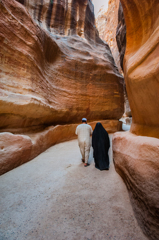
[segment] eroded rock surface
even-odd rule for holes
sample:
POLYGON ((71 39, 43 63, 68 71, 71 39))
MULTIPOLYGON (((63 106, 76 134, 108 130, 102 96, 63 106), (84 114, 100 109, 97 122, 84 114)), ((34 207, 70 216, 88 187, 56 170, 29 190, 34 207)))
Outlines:
POLYGON ((113 151, 116 171, 119 173, 124 180, 127 186, 134 211, 137 219, 143 231, 150 239, 157 240, 159 236, 159 184, 158 180, 159 172, 159 139, 139 136, 127 132, 125 133, 115 133, 113 140, 113 151))
POLYGON ((98 16, 96 20, 96 24, 99 31, 99 34, 102 39, 106 41, 109 45, 116 64, 120 72, 122 73, 122 70, 120 64, 120 56, 116 40, 116 29, 118 25, 118 16, 119 0, 109 0, 108 10, 106 12, 104 8, 101 8, 98 15, 98 16))
POLYGON ((159 14, 158 16, 159 9, 159 2, 156 0, 150 1, 148 0, 136 3, 133 0, 131 3, 126 0, 120 0, 123 6, 124 14, 126 22, 127 34, 127 44, 124 62, 124 69, 127 92, 133 119, 133 123, 131 128, 131 132, 140 135, 155 137, 159 138, 159 111, 156 109, 159 109, 159 53, 159 14), (129 11, 126 11, 128 7, 129 11))
POLYGON ((0 175, 22 164, 28 161, 30 158, 32 148, 32 144, 31 140, 28 136, 14 135, 12 133, 8 133, 6 132, 4 133, 0 133, 0 175))
MULTIPOLYGON (((112 52, 112 54, 115 60, 115 62, 118 68, 120 73, 123 74, 123 61, 125 53, 126 45, 126 27, 123 10, 121 3, 119 0, 109 0, 108 10, 106 11, 102 6, 99 12, 98 16, 96 20, 97 28, 98 28, 100 37, 108 43, 112 52)), ((125 110, 125 115, 129 117, 130 115, 131 117, 131 111, 127 95, 126 87, 124 81, 124 90, 125 110)))
POLYGON ((0 58, 1 62, 0 67, 1 90, 0 105, 0 129, 19 128, 24 128, 45 125, 51 125, 80 122, 84 115, 89 121, 107 119, 119 119, 123 113, 123 78, 116 69, 115 64, 108 45, 99 38, 98 32, 94 24, 94 20, 93 6, 91 1, 48 1, 26 1, 2 0, 0 3, 0 58))
POLYGON ((119 51, 120 61, 120 65, 122 69, 123 70, 124 70, 123 67, 123 62, 125 53, 126 45, 126 27, 124 15, 123 10, 121 3, 122 2, 119 2, 118 15, 118 23, 116 31, 116 38, 117 46, 119 51))
POLYGON ((159 111, 156 109, 159 109, 159 53, 159 14, 159 2, 156 0, 135 1, 121 0, 123 8, 127 31, 126 38, 127 41, 123 67, 124 67, 125 80, 128 97, 132 114, 132 123, 130 131, 132 133, 115 133, 113 141, 113 146, 115 166, 118 172, 124 180, 128 188, 134 211, 141 227, 145 234, 152 240, 159 239, 159 186, 158 182, 159 170, 159 111))

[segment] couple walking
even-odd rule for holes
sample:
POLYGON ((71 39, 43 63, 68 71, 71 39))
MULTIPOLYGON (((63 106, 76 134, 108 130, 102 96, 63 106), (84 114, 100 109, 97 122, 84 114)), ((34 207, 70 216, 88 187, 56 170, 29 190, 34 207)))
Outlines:
POLYGON ((76 135, 78 135, 78 142, 80 150, 82 157, 82 163, 83 161, 85 167, 89 166, 88 162, 91 144, 91 140, 90 136, 92 135, 92 140, 93 154, 95 162, 95 167, 101 170, 109 170, 109 159, 108 152, 110 145, 109 137, 107 132, 104 128, 101 123, 97 123, 95 127, 94 131, 93 131, 91 126, 87 124, 87 120, 86 118, 82 118, 82 124, 78 125, 76 129, 76 135))

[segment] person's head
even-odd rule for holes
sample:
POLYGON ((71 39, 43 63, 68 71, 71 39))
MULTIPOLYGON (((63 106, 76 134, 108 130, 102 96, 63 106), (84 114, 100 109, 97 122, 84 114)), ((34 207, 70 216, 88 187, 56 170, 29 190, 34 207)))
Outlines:
POLYGON ((82 123, 86 123, 85 124, 87 123, 87 119, 86 118, 82 118, 82 123))
POLYGON ((97 122, 95 128, 96 129, 98 130, 104 127, 102 125, 100 122, 97 122))
POLYGON ((99 131, 103 131, 103 130, 107 132, 106 130, 100 122, 99 121, 96 125, 94 130, 99 131))
POLYGON ((103 125, 99 122, 95 124, 97 125, 96 126, 100 127, 99 126, 101 127, 103 125))

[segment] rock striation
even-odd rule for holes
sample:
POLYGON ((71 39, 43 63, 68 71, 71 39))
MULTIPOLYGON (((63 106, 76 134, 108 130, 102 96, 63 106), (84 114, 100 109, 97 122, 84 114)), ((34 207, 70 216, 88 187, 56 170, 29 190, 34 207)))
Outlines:
POLYGON ((116 31, 116 38, 117 46, 119 51, 120 61, 120 65, 122 69, 123 70, 124 70, 123 67, 123 62, 125 53, 126 45, 126 27, 124 15, 123 10, 121 3, 122 2, 119 2, 118 15, 118 23, 116 31))
POLYGON ((159 53, 158 55, 159 49, 159 4, 158 0, 133 1, 125 0, 121 0, 125 19, 127 32, 126 35, 126 50, 123 63, 127 93, 132 114, 132 123, 130 132, 126 133, 114 133, 113 145, 114 159, 116 169, 126 183, 135 214, 140 225, 143 231, 148 237, 151 240, 155 240, 159 239, 159 187, 158 183, 159 167, 159 112, 156 110, 159 109, 159 53))
MULTIPOLYGON (((120 61, 120 66, 122 70, 123 71, 124 71, 123 66, 123 62, 125 53, 126 45, 126 27, 124 15, 123 10, 121 3, 122 2, 119 2, 118 15, 118 23, 116 31, 116 41, 118 49, 120 61)), ((131 111, 127 94, 126 86, 124 81, 124 90, 125 108, 125 113, 126 117, 132 117, 131 111)))
POLYGON ((159 184, 158 180, 159 170, 159 139, 140 136, 138 136, 129 132, 123 133, 115 133, 113 140, 113 154, 115 162, 115 166, 116 170, 120 175, 123 179, 127 186, 129 192, 130 198, 134 211, 136 217, 140 226, 149 239, 157 240, 159 235, 159 184))
MULTIPOLYGON (((110 48, 116 64, 118 68, 120 73, 123 74, 123 61, 125 53, 126 45, 126 27, 123 10, 121 3, 119 0, 109 0, 108 8, 107 12, 102 6, 98 14, 98 16, 96 20, 96 24, 99 31, 99 36, 109 44, 110 48)), ((126 90, 125 81, 124 83, 124 90, 125 110, 125 114, 127 117, 131 117, 131 110, 130 108, 126 90)))
POLYGON ((134 0, 130 5, 126 0, 122 1, 123 9, 126 22, 127 34, 127 44, 124 62, 124 68, 126 87, 130 104, 131 112, 132 110, 133 123, 131 128, 131 132, 140 135, 155 137, 159 138, 159 111, 156 110, 159 109, 159 83, 158 79, 159 69, 159 57, 158 53, 159 45, 159 16, 158 18, 159 3, 157 0, 151 1, 148 0, 141 3, 136 4, 134 0), (129 13, 127 13, 126 8, 130 8, 129 13))
POLYGON ((123 113, 123 78, 116 68, 109 46, 99 38, 98 32, 95 26, 93 3, 89 0, 80 1, 76 0, 69 1, 61 0, 32 1, 0 0, 0 41, 1 45, 0 52, 0 82, 1 86, 0 109, 0 129, 12 129, 63 124, 80 122, 82 117, 86 116, 89 121, 107 119, 119 119, 123 113))
POLYGON ((116 29, 118 25, 118 18, 119 0, 109 0, 107 12, 102 6, 99 12, 96 20, 96 24, 99 31, 99 36, 105 41, 109 44, 110 48, 116 64, 118 68, 120 73, 122 73, 122 70, 120 64, 120 56, 116 40, 116 29))

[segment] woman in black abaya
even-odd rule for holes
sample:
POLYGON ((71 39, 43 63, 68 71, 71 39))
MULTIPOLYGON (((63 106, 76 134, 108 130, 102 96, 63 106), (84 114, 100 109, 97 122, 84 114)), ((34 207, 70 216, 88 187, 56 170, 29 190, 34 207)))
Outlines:
POLYGON ((101 170, 109 170, 109 160, 108 151, 110 146, 110 142, 109 137, 107 132, 104 128, 101 123, 97 123, 93 132, 92 139, 92 145, 94 152, 95 167, 101 170))

